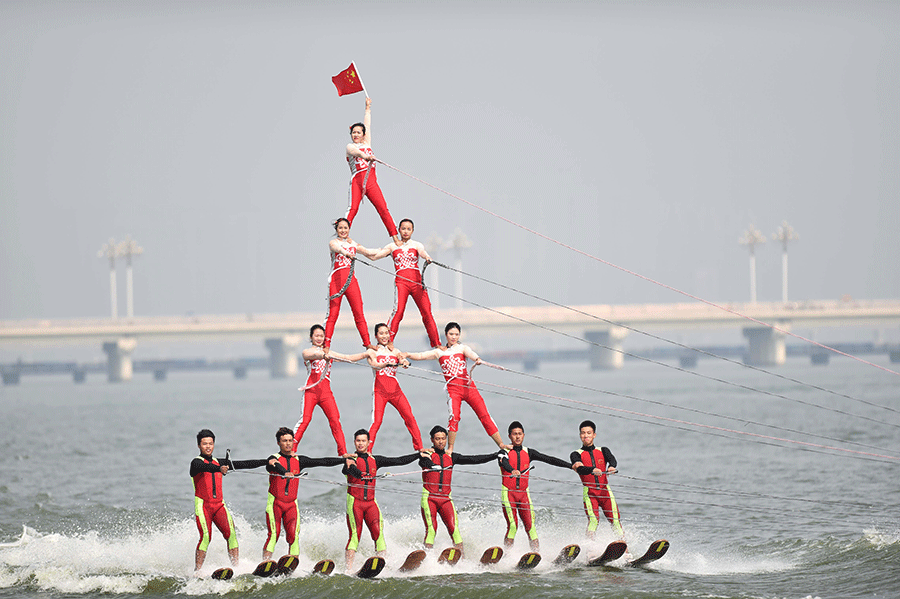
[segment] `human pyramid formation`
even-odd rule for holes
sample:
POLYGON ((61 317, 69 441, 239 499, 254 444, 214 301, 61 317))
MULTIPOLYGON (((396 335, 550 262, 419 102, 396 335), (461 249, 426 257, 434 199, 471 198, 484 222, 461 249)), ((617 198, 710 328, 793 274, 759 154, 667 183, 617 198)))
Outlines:
POLYGON ((215 435, 206 428, 196 434, 200 455, 191 461, 190 474, 194 481, 196 522, 201 536, 195 553, 195 571, 203 566, 213 523, 226 539, 232 564, 238 565, 238 543, 232 518, 223 501, 222 477, 230 470, 264 467, 270 473, 266 517, 268 535, 263 550, 263 560, 270 560, 283 525, 290 556, 299 556, 298 478, 306 468, 342 465, 347 479, 347 521, 349 536, 345 551, 345 570, 351 571, 364 524, 369 530, 379 557, 386 549, 380 509, 375 499, 376 476, 380 468, 410 464, 418 459, 423 481, 421 508, 425 525, 424 548, 432 549, 440 516, 457 550, 462 553, 463 543, 451 494, 452 469, 456 465, 471 465, 497 461, 502 475, 501 498, 507 528, 504 545, 513 545, 520 517, 534 552, 540 550, 528 486, 531 463, 537 461, 576 471, 583 484, 583 502, 588 521, 587 536, 592 539, 603 514, 619 537, 624 536, 615 499, 609 487, 606 474, 616 472, 617 461, 607 447, 595 447, 596 426, 587 419, 578 426, 582 447, 572 452, 568 461, 524 447, 524 426, 516 420, 508 426, 508 443, 504 442, 467 368, 467 359, 479 365, 482 359, 467 345, 460 343, 461 326, 453 321, 445 325, 445 343, 441 344, 419 268, 419 259, 431 260, 422 244, 411 239, 415 224, 404 218, 396 228, 375 176, 375 156, 371 147, 371 100, 367 96, 364 122, 351 125, 347 156, 351 172, 351 202, 346 215, 335 222, 336 238, 329 242, 333 267, 329 280, 329 301, 325 327, 316 323, 310 330, 311 346, 301 353, 308 370, 302 415, 294 430, 282 426, 275 435, 280 452, 260 460, 233 460, 213 457, 215 435), (409 360, 438 360, 445 378, 449 412, 448 427, 435 426, 430 430, 431 447, 424 449, 416 419, 396 377, 397 367, 409 367, 409 360), (366 359, 374 374, 373 420, 369 428, 354 432, 354 453, 347 452, 339 411, 330 387, 331 361, 357 362, 366 359), (374 328, 376 346, 370 340, 358 284, 351 271, 357 253, 374 260, 392 255, 396 272, 395 308, 389 324, 379 323, 374 328), (388 402, 398 410, 412 438, 414 452, 397 458, 371 454, 388 402), (372 201, 393 241, 379 251, 366 248, 350 239, 350 229, 364 195, 372 201), (500 451, 477 455, 454 453, 462 402, 469 404, 500 451), (339 457, 310 458, 295 452, 309 424, 315 407, 319 406, 328 419, 339 457), (419 308, 432 349, 424 352, 404 352, 392 345, 410 295, 419 308), (346 296, 366 352, 345 355, 329 349, 342 298, 346 296))

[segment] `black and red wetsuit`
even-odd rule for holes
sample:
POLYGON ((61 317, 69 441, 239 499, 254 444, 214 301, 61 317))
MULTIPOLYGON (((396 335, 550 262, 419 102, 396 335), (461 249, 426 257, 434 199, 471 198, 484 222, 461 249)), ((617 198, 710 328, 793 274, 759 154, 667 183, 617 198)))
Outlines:
POLYGON ((507 523, 507 533, 504 540, 506 545, 512 545, 517 531, 518 521, 520 517, 530 540, 534 542, 537 538, 537 532, 534 526, 534 513, 528 487, 530 473, 527 472, 532 462, 538 461, 562 468, 570 469, 571 465, 563 460, 520 445, 514 445, 512 449, 505 454, 501 454, 499 461, 502 475, 502 486, 501 490, 503 510, 507 523), (521 474, 517 477, 511 474, 514 470, 518 470, 521 474))
POLYGON ((609 486, 606 471, 610 467, 617 467, 616 459, 607 447, 596 448, 593 444, 571 453, 570 458, 572 466, 580 461, 583 465, 576 470, 583 483, 583 506, 588 519, 587 534, 592 538, 599 524, 601 510, 613 529, 621 538, 624 534, 620 521, 618 506, 609 486), (603 474, 593 474, 595 468, 602 470, 603 474))
POLYGON ((231 515, 224 503, 223 494, 221 466, 226 465, 233 469, 245 469, 265 466, 268 460, 243 460, 227 461, 223 458, 207 457, 201 455, 194 458, 190 465, 190 475, 193 480, 195 495, 195 517, 200 537, 197 550, 207 551, 211 536, 211 525, 215 524, 227 542, 229 550, 239 547, 231 515))
POLYGON ((356 551, 364 523, 369 530, 377 552, 386 548, 382 527, 382 519, 380 509, 375 499, 376 476, 378 468, 410 464, 419 457, 419 453, 413 453, 405 456, 397 457, 373 456, 367 453, 357 453, 355 461, 348 467, 346 463, 341 473, 347 476, 347 522, 349 533, 349 538, 346 549, 356 551))
POLYGON ((436 448, 429 458, 420 457, 419 464, 422 469, 423 490, 421 501, 421 510, 426 529, 424 542, 427 547, 433 546, 436 533, 438 515, 442 519, 454 544, 459 545, 462 541, 458 526, 458 516, 451 497, 452 468, 456 465, 470 465, 487 463, 498 458, 497 452, 478 455, 465 455, 454 452, 450 454, 436 448))
POLYGON ((290 555, 299 555, 299 526, 297 497, 299 482, 298 476, 304 468, 341 465, 345 461, 341 458, 311 458, 301 455, 287 455, 278 452, 268 459, 276 458, 275 465, 266 464, 266 470, 270 473, 266 517, 268 535, 262 551, 269 553, 273 552, 283 523, 290 555), (295 477, 284 477, 290 471, 295 477))

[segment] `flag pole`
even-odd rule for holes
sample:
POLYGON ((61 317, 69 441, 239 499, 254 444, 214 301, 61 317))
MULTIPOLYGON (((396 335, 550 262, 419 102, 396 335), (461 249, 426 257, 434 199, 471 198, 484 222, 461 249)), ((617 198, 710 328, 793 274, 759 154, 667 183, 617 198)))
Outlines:
POLYGON ((366 89, 361 77, 360 72, 358 68, 355 64, 355 60, 351 62, 353 64, 360 81, 360 83, 367 98, 369 98, 369 96, 366 89))

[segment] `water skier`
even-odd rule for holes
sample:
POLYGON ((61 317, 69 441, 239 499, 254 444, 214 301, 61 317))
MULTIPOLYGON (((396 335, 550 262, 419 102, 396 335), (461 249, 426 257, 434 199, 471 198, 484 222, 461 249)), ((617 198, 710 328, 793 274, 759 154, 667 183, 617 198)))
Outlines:
POLYGON ((404 314, 407 301, 410 296, 419 310, 431 347, 435 348, 441 345, 437 328, 432 313, 430 298, 422 280, 422 275, 419 269, 419 258, 424 259, 428 264, 432 261, 423 244, 411 239, 415 224, 409 219, 402 219, 399 225, 400 242, 392 242, 377 252, 371 259, 375 260, 391 255, 395 269, 395 286, 394 309, 389 322, 390 340, 393 344, 404 314))
POLYGON ((488 411, 485 402, 468 373, 466 359, 472 359, 476 365, 483 363, 480 358, 468 345, 459 343, 461 328, 458 323, 450 322, 445 326, 446 349, 436 348, 429 351, 417 353, 403 353, 404 357, 413 360, 421 360, 438 359, 446 382, 446 388, 448 395, 449 423, 448 443, 447 450, 452 453, 459 426, 461 406, 463 400, 472 407, 486 432, 499 447, 505 449, 509 448, 501 439, 498 428, 488 411))
POLYGON ((458 526, 458 515, 451 497, 452 468, 456 465, 471 465, 487 463, 499 458, 497 452, 478 455, 467 455, 447 452, 447 430, 441 426, 435 426, 430 430, 433 452, 427 457, 420 457, 419 464, 422 469, 423 488, 421 502, 421 509, 426 531, 425 530, 424 546, 429 549, 433 547, 438 525, 438 516, 443 521, 455 547, 461 551, 463 550, 463 542, 458 526))
POLYGON ((539 542, 534 521, 534 514, 528 486, 529 482, 529 470, 532 462, 538 461, 562 468, 568 469, 572 466, 564 460, 543 454, 531 448, 526 448, 523 444, 525 435, 523 425, 518 421, 513 421, 507 428, 512 447, 499 461, 502 475, 502 484, 501 493, 503 510, 507 523, 507 532, 504 542, 505 546, 512 546, 517 531, 518 521, 521 516, 522 523, 529 538, 531 551, 539 552, 539 542))
POLYGON ((294 437, 291 429, 282 426, 275 435, 279 448, 279 452, 270 456, 266 469, 270 474, 266 513, 268 535, 263 548, 263 559, 267 560, 271 558, 280 533, 281 525, 284 524, 285 538, 289 546, 288 555, 299 556, 299 519, 297 499, 299 484, 299 476, 305 468, 336 466, 344 463, 344 459, 338 457, 310 458, 306 456, 294 454, 294 437))
POLYGON ((346 571, 350 573, 359 543, 363 524, 368 528, 375 545, 376 555, 383 556, 386 546, 382 525, 381 511, 375 499, 376 470, 381 467, 405 465, 414 462, 417 458, 427 456, 426 452, 418 452, 399 457, 372 456, 368 453, 369 439, 368 432, 363 428, 354 433, 355 456, 348 457, 342 472, 348 478, 346 510, 349 538, 345 552, 346 571))
POLYGON ((364 119, 363 123, 355 123, 350 128, 351 143, 346 146, 346 157, 351 173, 351 201, 346 214, 346 218, 351 225, 358 211, 364 194, 368 198, 378 213, 388 233, 396 243, 400 243, 397 228, 391 216, 382 192, 378 184, 375 169, 376 158, 371 147, 371 99, 367 96, 364 119))
POLYGON ((389 403, 395 407, 403 420, 411 436, 414 450, 419 451, 423 446, 420 432, 409 403, 397 380, 396 371, 398 365, 408 367, 409 363, 401 354, 400 350, 388 348, 391 338, 390 330, 386 324, 380 323, 375 326, 375 334, 378 345, 375 350, 366 351, 369 365, 373 368, 374 379, 373 384, 373 402, 372 423, 368 431, 370 439, 368 451, 373 450, 377 434, 383 421, 385 406, 389 403))
POLYGON ((601 511, 619 538, 624 538, 624 533, 620 520, 618 506, 609 486, 607 477, 608 473, 617 473, 617 460, 607 447, 595 448, 594 443, 596 436, 596 425, 591 420, 585 420, 578 426, 582 447, 570 455, 571 467, 581 478, 583 485, 583 506, 588 519, 587 537, 593 539, 599 523, 601 511))
POLYGON ((308 378, 304 390, 303 412, 295 427, 293 449, 295 451, 309 425, 315 406, 319 406, 328 420, 337 447, 338 455, 347 456, 345 440, 340 421, 340 414, 330 386, 330 374, 333 359, 350 362, 358 361, 367 356, 364 352, 348 355, 330 351, 325 346, 325 329, 317 323, 310 328, 311 347, 304 350, 302 356, 308 371, 308 378))
POLYGON ((372 348, 363 309, 363 302, 357 279, 353 275, 352 268, 357 252, 372 258, 376 251, 365 248, 349 238, 350 224, 348 219, 341 217, 335 223, 336 238, 329 241, 329 246, 332 262, 332 270, 329 276, 329 294, 325 328, 325 349, 330 347, 334 328, 340 311, 342 298, 347 297, 359 334, 365 347, 372 348))
POLYGON ((197 442, 200 454, 190 462, 190 475, 193 479, 194 491, 195 518, 200 537, 195 553, 195 572, 202 568, 211 538, 211 525, 215 524, 227 542, 229 557, 233 565, 237 566, 239 559, 238 541, 232 516, 224 502, 222 480, 230 469, 245 469, 261 467, 267 464, 267 459, 233 461, 214 457, 215 435, 210 429, 203 429, 197 433, 197 442))

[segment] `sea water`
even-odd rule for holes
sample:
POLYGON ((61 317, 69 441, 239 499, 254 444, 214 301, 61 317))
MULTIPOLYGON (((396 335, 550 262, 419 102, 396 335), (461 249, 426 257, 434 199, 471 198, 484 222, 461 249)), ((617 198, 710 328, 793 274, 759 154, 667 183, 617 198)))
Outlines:
MULTIPOLYGON (((222 374, 172 373, 164 383, 140 375, 127 384, 109 384, 98 376, 78 386, 65 377, 32 377, 0 390, 0 544, 0 597, 175 597, 186 596, 475 598, 572 597, 697 597, 772 598, 900 597, 900 456, 899 377, 843 357, 817 368, 798 358, 771 370, 781 377, 714 360, 702 360, 692 374, 635 361, 614 372, 590 371, 585 363, 545 364, 531 376, 479 367, 473 374, 503 435, 514 418, 525 425, 525 445, 565 459, 579 446, 578 425, 586 417, 598 423, 597 444, 608 446, 618 459, 620 474, 610 476, 632 555, 640 554, 657 538, 672 542, 668 555, 648 568, 588 568, 584 564, 615 537, 603 522, 595 541, 586 540, 580 481, 572 471, 537 463, 530 482, 543 561, 533 572, 517 572, 512 565, 529 547, 523 529, 501 563, 486 570, 476 560, 483 549, 502 543, 506 526, 499 504, 500 480, 496 463, 458 468, 452 480, 466 557, 454 567, 437 564, 433 555, 414 573, 395 572, 407 553, 421 546, 424 529, 419 509, 421 482, 414 465, 389 469, 394 476, 377 481, 377 498, 384 514, 389 566, 377 580, 366 581, 336 573, 327 578, 308 575, 317 560, 332 558, 341 572, 346 534, 344 481, 339 468, 315 468, 300 483, 301 551, 299 568, 291 579, 238 578, 214 582, 205 575, 229 563, 222 537, 214 530, 202 578, 193 576, 193 559, 197 536, 188 463, 198 454, 195 433, 205 427, 216 432, 216 456, 230 449, 233 459, 262 458, 277 450, 274 434, 279 426, 294 427, 301 410, 300 378, 272 380, 259 372, 239 381, 222 374), (567 543, 580 543, 583 554, 569 567, 554 566, 551 559, 567 543)), ((262 469, 230 473, 224 480, 225 499, 234 516, 242 555, 237 574, 248 574, 260 559, 266 532, 264 513, 268 481, 262 469)), ((366 366, 335 365, 332 381, 347 438, 371 422, 371 372, 366 366)), ((447 420, 442 379, 416 362, 399 376, 423 433, 447 420)), ((374 453, 395 456, 412 452, 411 440, 397 413, 388 406, 374 453)), ((470 409, 464 404, 456 452, 485 454, 495 448, 470 409)), ((336 454, 324 414, 317 410, 298 452, 315 457, 336 454)), ((356 565, 375 550, 365 532, 356 565)), ((436 552, 451 543, 443 528, 436 539, 436 552)), ((275 557, 288 551, 282 535, 275 557)))

